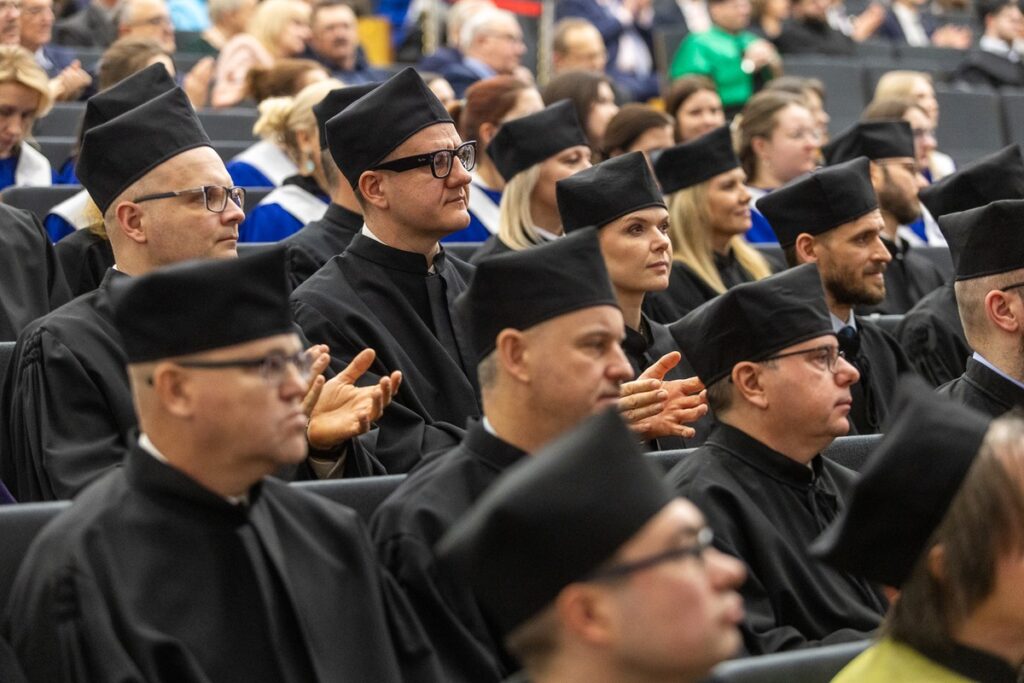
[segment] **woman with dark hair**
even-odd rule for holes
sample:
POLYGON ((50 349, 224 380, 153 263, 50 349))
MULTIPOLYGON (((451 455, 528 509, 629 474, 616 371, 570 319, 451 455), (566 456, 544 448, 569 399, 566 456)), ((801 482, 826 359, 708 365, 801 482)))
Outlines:
POLYGON ((713 82, 705 76, 692 75, 680 78, 673 82, 664 95, 665 111, 675 122, 675 143, 685 143, 726 123, 723 105, 713 82))
POLYGON ((551 80, 540 92, 546 106, 567 98, 571 101, 586 134, 593 153, 598 155, 603 147, 603 138, 609 122, 619 110, 609 76, 595 72, 574 70, 562 73, 551 80))
POLYGON ((669 116, 647 105, 633 103, 624 105, 610 122, 605 132, 602 156, 607 159, 635 151, 640 151, 649 156, 651 152, 673 146, 673 122, 669 116))
POLYGON ((499 231, 499 208, 505 182, 486 150, 504 122, 537 112, 545 108, 539 92, 534 88, 511 76, 495 76, 476 82, 467 89, 465 101, 452 104, 449 108, 462 140, 477 140, 476 166, 472 173, 470 212, 471 223, 464 229, 444 238, 443 242, 483 242, 499 231))

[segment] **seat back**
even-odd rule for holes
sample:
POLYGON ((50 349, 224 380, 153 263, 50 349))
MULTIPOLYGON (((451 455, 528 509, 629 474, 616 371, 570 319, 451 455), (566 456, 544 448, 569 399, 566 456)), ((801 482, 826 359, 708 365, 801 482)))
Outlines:
POLYGON ((34 138, 34 142, 41 152, 47 159, 53 169, 59 169, 69 157, 76 140, 73 134, 66 133, 61 135, 48 136, 36 135, 34 138))
POLYGON ((463 261, 468 261, 480 247, 482 243, 476 242, 455 242, 449 243, 445 242, 443 245, 445 250, 463 261))
POLYGON ((10 366, 14 352, 16 342, 12 341, 2 341, 0 344, 0 387, 3 386, 5 378, 10 366))
POLYGON ((46 116, 35 121, 33 128, 33 134, 37 136, 73 136, 77 135, 79 125, 84 113, 85 107, 83 102, 57 102, 46 116))
POLYGON ((897 330, 904 317, 902 314, 872 314, 867 319, 876 324, 879 328, 895 337, 897 336, 897 330))
POLYGON ((881 439, 881 435, 856 435, 837 438, 822 452, 823 456, 854 471, 860 471, 868 458, 881 439))
POLYGON ((247 187, 245 199, 243 206, 243 210, 247 215, 271 192, 273 188, 259 187, 247 187))
POLYGON ((694 447, 689 449, 677 449, 658 451, 654 451, 647 454, 647 457, 660 466, 666 473, 695 450, 694 447))
POLYGON ((653 55, 658 74, 667 74, 680 45, 687 35, 688 31, 684 24, 656 27, 653 31, 653 55))
POLYGON ((17 571, 31 543, 42 528, 60 513, 70 507, 70 501, 33 503, 0 506, 0 536, 3 540, 3 552, 0 552, 0 614, 5 611, 17 571))
POLYGON ((202 110, 198 112, 198 116, 206 132, 212 141, 243 141, 253 144, 256 140, 252 130, 258 116, 257 110, 250 108, 232 108, 219 110, 202 110))
POLYGON ((828 92, 828 109, 831 119, 829 130, 833 136, 843 131, 858 120, 866 104, 864 93, 864 65, 857 60, 830 59, 814 56, 808 57, 788 55, 785 61, 787 74, 820 79, 828 92))
POLYGON ((925 246, 923 247, 916 247, 914 251, 928 258, 939 270, 947 281, 953 279, 954 273, 954 267, 950 251, 947 246, 925 246))
POLYGON ((958 167, 1005 146, 1005 140, 999 95, 994 92, 969 92, 937 88, 936 95, 942 114, 936 133, 940 148, 954 159, 958 167))
POLYGON ((4 190, 2 194, 3 203, 13 207, 28 210, 38 217, 41 222, 54 206, 83 190, 81 186, 75 185, 58 185, 56 186, 32 187, 11 187, 4 190))
POLYGON ((293 485, 303 490, 318 494, 355 510, 367 523, 376 509, 404 480, 406 475, 387 475, 366 478, 297 482, 293 485))
POLYGON ((854 642, 732 660, 718 665, 703 683, 828 683, 853 659, 870 645, 870 640, 854 642))

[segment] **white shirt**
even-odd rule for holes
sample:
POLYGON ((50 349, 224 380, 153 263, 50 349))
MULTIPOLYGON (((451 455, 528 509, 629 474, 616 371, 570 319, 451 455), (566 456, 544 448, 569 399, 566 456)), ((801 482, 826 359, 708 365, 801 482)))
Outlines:
POLYGON ((919 13, 915 10, 898 3, 893 3, 892 9, 899 23, 909 45, 914 46, 926 46, 930 45, 930 40, 921 22, 919 13))
MULTIPOLYGON (((162 463, 171 467, 174 467, 161 452, 155 446, 147 434, 141 433, 138 440, 138 444, 140 448, 162 463)), ((248 503, 248 495, 241 496, 228 496, 224 497, 227 502, 236 506, 248 503)))

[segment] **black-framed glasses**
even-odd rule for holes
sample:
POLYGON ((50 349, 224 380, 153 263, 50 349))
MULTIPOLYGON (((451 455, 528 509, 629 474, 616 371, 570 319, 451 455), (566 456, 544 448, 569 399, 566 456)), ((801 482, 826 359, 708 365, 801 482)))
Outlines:
POLYGON ((704 552, 712 545, 714 537, 713 531, 707 527, 703 527, 698 531, 695 543, 684 547, 675 548, 635 561, 613 565, 593 572, 584 580, 593 581, 620 578, 636 572, 645 570, 662 563, 689 557, 702 560, 704 552))
POLYGON ((148 201, 176 197, 191 194, 203 193, 205 208, 213 213, 222 213, 227 207, 228 199, 239 208, 243 207, 246 192, 243 187, 233 186, 229 187, 216 185, 208 185, 200 187, 177 191, 160 193, 140 196, 133 199, 136 204, 148 201))
POLYGON ((179 361, 175 364, 185 367, 200 369, 213 369, 238 368, 256 370, 267 383, 273 386, 280 385, 286 377, 289 367, 294 367, 304 381, 308 381, 312 371, 313 360, 304 350, 293 354, 273 353, 258 358, 244 359, 229 359, 217 361, 179 361))
POLYGON ((475 166, 476 158, 476 140, 466 142, 453 150, 449 149, 435 151, 419 155, 404 157, 380 164, 369 170, 387 170, 399 172, 406 171, 429 165, 433 176, 439 179, 444 179, 449 176, 453 167, 453 160, 457 157, 466 171, 472 171, 475 166))
POLYGON ((827 345, 798 351, 794 351, 780 354, 763 359, 759 362, 771 361, 793 356, 815 354, 811 359, 824 365, 826 369, 834 374, 835 370, 835 366, 839 358, 846 359, 846 353, 836 346, 829 346, 827 345))
POLYGON ((1002 292, 1006 292, 1010 290, 1015 288, 1024 287, 1024 282, 1018 282, 999 289, 1002 292))

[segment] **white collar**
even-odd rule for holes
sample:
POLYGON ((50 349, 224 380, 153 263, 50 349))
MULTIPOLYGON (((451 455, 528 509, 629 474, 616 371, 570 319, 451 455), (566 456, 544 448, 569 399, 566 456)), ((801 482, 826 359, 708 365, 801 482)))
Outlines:
MULTIPOLYGON (((139 447, 160 462, 170 467, 174 467, 153 443, 146 433, 141 433, 138 440, 139 447)), ((240 496, 224 496, 225 500, 232 505, 238 506, 248 503, 248 495, 240 496)))
POLYGON ((830 312, 830 316, 834 332, 838 332, 845 327, 851 327, 855 330, 857 329, 856 318, 851 308, 848 320, 844 321, 837 317, 837 316, 830 312))

